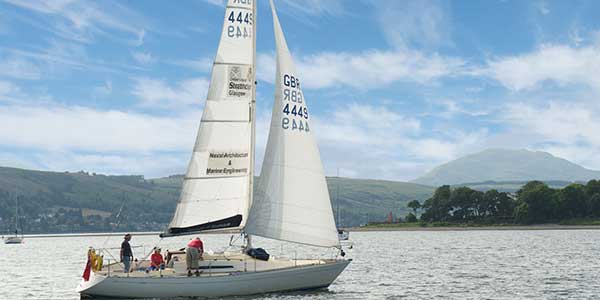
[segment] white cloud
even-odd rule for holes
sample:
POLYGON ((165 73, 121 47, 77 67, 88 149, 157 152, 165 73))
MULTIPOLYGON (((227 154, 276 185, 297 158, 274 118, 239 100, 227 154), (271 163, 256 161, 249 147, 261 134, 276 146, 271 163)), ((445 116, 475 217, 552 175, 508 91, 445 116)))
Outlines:
MULTIPOLYGON (((416 82, 422 84, 444 77, 457 75, 462 72, 465 63, 462 59, 442 56, 437 54, 427 55, 417 51, 407 50, 395 50, 391 51, 371 50, 359 54, 327 52, 306 56, 297 56, 296 64, 304 86, 308 88, 326 88, 336 86, 348 86, 360 89, 370 89, 384 86, 396 82, 416 82)), ((257 78, 269 82, 274 82, 275 66, 275 60, 272 55, 261 53, 257 57, 258 69, 257 78)))
POLYGON ((348 142, 353 144, 372 145, 377 145, 396 144, 395 139, 389 137, 404 137, 416 134, 420 131, 420 122, 413 118, 407 118, 384 107, 380 107, 353 103, 348 105, 344 110, 336 111, 327 122, 321 119, 317 119, 318 125, 317 131, 320 138, 325 141, 334 143, 343 142, 348 142))
POLYGON ((256 59, 256 76, 258 80, 267 81, 265 82, 273 83, 275 79, 276 66, 276 62, 274 54, 258 53, 256 59))
POLYGON ((112 151, 123 152, 181 151, 191 149, 199 120, 201 115, 199 110, 192 110, 185 114, 168 117, 161 117, 139 113, 114 110, 98 110, 77 106, 66 106, 52 105, 44 107, 21 105, 0 106, 0 145, 42 150, 61 151, 72 151, 79 150, 95 152, 108 152, 112 151))
POLYGON ((435 115, 447 118, 466 115, 472 117, 481 117, 489 115, 494 110, 489 108, 487 109, 480 108, 477 102, 473 100, 465 101, 459 101, 448 99, 436 99, 435 102, 431 100, 431 103, 437 106, 440 106, 444 109, 438 113, 427 113, 424 115, 435 115))
POLYGON ((209 58, 200 58, 195 60, 193 59, 187 59, 173 60, 169 62, 174 65, 191 69, 200 72, 208 72, 211 70, 213 63, 213 59, 209 58))
POLYGON ((443 8, 443 2, 434 0, 423 0, 419 1, 378 1, 374 2, 377 10, 378 20, 380 27, 390 44, 398 48, 413 48, 417 47, 434 48, 438 46, 452 44, 450 40, 450 32, 451 26, 450 17, 446 14, 451 10, 443 8))
POLYGON ((0 81, 0 97, 12 94, 19 91, 19 89, 17 86, 10 82, 6 81, 0 81))
POLYGON ((110 95, 113 91, 112 81, 106 81, 103 85, 97 86, 93 89, 92 94, 94 97, 98 97, 99 96, 104 97, 110 95))
POLYGON ((71 37, 75 40, 83 41, 87 41, 91 35, 98 34, 106 34, 106 29, 111 29, 133 35, 138 43, 143 39, 144 30, 141 18, 138 14, 117 2, 89 2, 69 0, 47 0, 33 1, 5 0, 10 4, 39 13, 55 16, 59 19, 52 25, 56 27, 55 31, 64 37, 71 37))
POLYGON ((544 105, 536 105, 524 103, 508 104, 503 122, 509 125, 513 131, 518 132, 526 137, 531 148, 545 151, 581 164, 589 168, 600 169, 600 121, 596 116, 600 114, 600 107, 596 104, 588 104, 570 101, 570 103, 550 102, 544 105))
MULTIPOLYGON (((62 106, 52 103, 44 107, 37 105, 16 105, 0 106, 0 146, 26 150, 26 157, 33 157, 28 165, 22 165, 23 159, 14 161, 11 165, 59 171, 76 171, 82 169, 100 173, 121 174, 144 174, 148 176, 160 176, 183 172, 192 148, 201 113, 199 109, 166 117, 134 112, 111 110, 100 110, 77 106, 62 106)), ((329 175, 335 174, 335 168, 342 168, 342 175, 372 178, 409 180, 419 175, 425 170, 468 151, 485 139, 486 132, 451 133, 452 138, 436 138, 425 136, 418 119, 404 116, 385 107, 351 104, 346 111, 333 113, 329 119, 319 115, 314 118, 314 131, 318 138, 323 160, 329 175)), ((269 123, 269 115, 261 115, 258 122, 257 161, 261 162, 269 123)), ((13 160, 11 155, 0 155, 0 160, 13 160)))
POLYGON ((569 37, 572 43, 577 47, 578 47, 584 42, 584 38, 581 37, 580 33, 579 28, 574 28, 569 31, 569 37))
POLYGON ((138 33, 137 39, 135 43, 135 46, 139 47, 139 46, 143 45, 146 33, 145 29, 141 29, 138 33))
POLYGON ((315 16, 316 15, 331 15, 333 16, 341 14, 345 12, 345 2, 340 0, 307 0, 300 2, 292 0, 281 0, 282 8, 285 12, 289 12, 291 15, 296 16, 303 14, 315 16))
POLYGON ((0 80, 0 103, 4 102, 4 104, 9 103, 18 103, 23 96, 23 92, 20 87, 13 83, 14 82, 0 80))
POLYGON ((592 44, 596 46, 596 47, 600 47, 600 30, 595 30, 590 33, 590 37, 592 44))
POLYGON ((39 167, 28 158, 23 156, 22 153, 8 153, 3 150, 0 154, 0 166, 5 167, 21 168, 30 169, 35 169, 39 167))
POLYGON ((561 45, 542 45, 540 48, 533 52, 522 55, 496 58, 488 62, 489 67, 485 71, 489 76, 495 79, 508 88, 515 91, 537 88, 543 81, 551 81, 562 85, 567 84, 582 84, 590 86, 594 88, 600 88, 600 78, 598 71, 600 68, 600 48, 592 46, 577 48, 561 45))
MULTIPOLYGON (((44 170, 65 171, 88 170, 94 172, 112 174, 143 174, 147 176, 161 176, 184 172, 191 151, 201 115, 201 108, 189 108, 163 116, 120 110, 104 110, 78 106, 66 106, 34 96, 24 94, 19 87, 9 82, 0 81, 0 100, 6 97, 11 101, 0 103, 0 165, 44 170)), ((108 80, 104 86, 97 88, 103 92, 112 91, 112 83, 108 80)))
POLYGON ((204 2, 205 2, 212 5, 221 6, 221 7, 225 6, 226 0, 204 0, 204 2))
POLYGON ((205 100, 209 84, 208 80, 204 78, 194 78, 183 80, 172 86, 166 81, 161 79, 141 78, 136 78, 133 89, 132 94, 136 96, 142 101, 142 105, 147 106, 178 108, 185 108, 182 106, 196 104, 199 108, 201 103, 205 100))
POLYGON ((0 47, 0 77, 8 77, 20 79, 37 80, 35 79, 46 78, 56 79, 64 74, 74 70, 84 70, 87 72, 101 72, 103 76, 107 73, 128 73, 133 70, 137 71, 145 69, 138 66, 114 62, 100 59, 96 59, 88 54, 86 47, 78 43, 57 39, 47 39, 48 43, 40 46, 40 49, 34 51, 0 47))
POLYGON ((593 107, 587 106, 580 103, 574 103, 570 104, 551 102, 546 106, 540 107, 523 103, 511 104, 507 106, 506 119, 514 125, 535 132, 548 141, 573 145, 583 142, 600 147, 600 120, 596 117, 599 111, 593 107))
POLYGON ((5 59, 0 59, 0 76, 5 77, 9 77, 19 79, 31 80, 35 80, 40 78, 40 70, 38 66, 28 61, 18 57, 10 57, 5 59))
POLYGON ((337 168, 342 168, 346 174, 355 174, 359 177, 399 180, 409 180, 421 175, 424 171, 449 160, 479 148, 483 145, 489 134, 485 129, 468 132, 455 130, 443 136, 422 129, 422 123, 419 119, 412 117, 407 117, 384 106, 349 104, 343 112, 336 112, 326 118, 320 115, 313 119, 314 124, 313 129, 318 138, 322 157, 327 173, 332 176, 337 168))
POLYGON ((141 52, 135 51, 137 52, 132 52, 131 54, 134 59, 138 64, 147 65, 155 63, 157 60, 151 53, 147 52, 141 52))
POLYGON ((543 0, 539 0, 536 5, 536 7, 539 13, 543 15, 546 15, 550 13, 550 9, 548 8, 548 4, 547 2, 543 0))

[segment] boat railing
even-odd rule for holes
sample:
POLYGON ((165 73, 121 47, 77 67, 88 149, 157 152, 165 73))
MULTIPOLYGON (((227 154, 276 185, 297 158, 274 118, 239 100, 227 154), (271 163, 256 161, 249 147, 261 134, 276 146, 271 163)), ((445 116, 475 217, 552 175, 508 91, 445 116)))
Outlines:
MULTIPOLYGON (((111 250, 120 250, 120 247, 116 247, 110 248, 109 247, 97 248, 90 247, 89 251, 93 251, 96 258, 96 263, 101 262, 99 268, 97 264, 94 269, 95 272, 100 271, 106 270, 108 278, 110 276, 111 270, 111 266, 120 265, 124 270, 125 266, 124 263, 119 259, 116 258, 111 250), (104 257, 106 257, 106 263, 104 263, 104 257)), ((148 260, 146 255, 142 259, 136 262, 138 265, 148 260)), ((144 253, 145 253, 146 246, 132 246, 132 248, 142 248, 144 253)), ((129 272, 127 272, 127 277, 129 277, 129 272)))
MULTIPOLYGON (((259 260, 250 257, 246 255, 240 257, 218 254, 205 255, 202 259, 204 262, 202 267, 205 271, 205 276, 209 277, 223 275, 220 273, 225 273, 236 274, 240 271, 247 272, 259 272, 259 266, 261 270, 264 270, 259 260), (223 260, 232 261, 236 261, 240 263, 236 269, 229 269, 225 270, 222 265, 223 260)), ((101 272, 102 276, 113 277, 128 277, 132 276, 137 277, 137 271, 142 272, 147 271, 149 257, 139 258, 132 262, 132 273, 128 272, 124 272, 124 264, 118 257, 116 251, 121 248, 99 248, 95 250, 96 256, 106 258, 98 269, 94 269, 94 272, 101 272)), ((291 251, 293 257, 286 259, 290 264, 285 263, 290 267, 296 267, 308 265, 318 265, 327 264, 328 260, 316 259, 305 259, 295 250, 291 251)), ((153 273, 163 277, 163 270, 159 268, 158 273, 153 273)), ((174 259, 179 265, 183 262, 178 254, 179 260, 174 259)), ((174 269, 168 272, 175 272, 174 266, 166 269, 174 269)), ((136 248, 148 248, 141 246, 133 246, 136 248)), ((184 273, 182 273, 178 271, 172 275, 184 273)))

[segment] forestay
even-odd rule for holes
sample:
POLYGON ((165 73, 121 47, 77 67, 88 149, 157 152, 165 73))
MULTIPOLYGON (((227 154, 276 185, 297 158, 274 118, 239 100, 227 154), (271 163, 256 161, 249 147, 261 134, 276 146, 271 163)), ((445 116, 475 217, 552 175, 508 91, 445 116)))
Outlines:
POLYGON ((255 76, 254 63, 255 32, 254 27, 254 5, 252 0, 228 0, 218 51, 213 65, 211 81, 196 141, 184 180, 182 190, 175 214, 164 236, 177 235, 209 230, 214 231, 240 229, 244 227, 249 210, 253 159, 252 134, 254 114, 253 101, 255 76))
POLYGON ((313 133, 310 114, 301 89, 301 81, 296 72, 272 2, 271 4, 276 42, 277 68, 275 90, 275 98, 267 146, 258 187, 258 193, 252 205, 246 231, 251 234, 281 240, 326 247, 337 247, 339 243, 329 196, 318 149, 313 133))

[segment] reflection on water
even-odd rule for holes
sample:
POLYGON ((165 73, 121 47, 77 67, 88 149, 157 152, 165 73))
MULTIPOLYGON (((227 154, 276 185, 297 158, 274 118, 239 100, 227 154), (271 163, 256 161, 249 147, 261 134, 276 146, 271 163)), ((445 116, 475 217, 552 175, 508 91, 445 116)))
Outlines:
MULTIPOLYGON (((562 230, 558 231, 482 231, 406 232, 353 232, 350 239, 354 241, 354 249, 347 251, 354 260, 333 285, 326 290, 293 293, 273 294, 250 297, 235 297, 227 299, 454 299, 593 299, 600 295, 600 283, 598 279, 600 231, 588 230, 562 230)), ((121 241, 120 237, 76 237, 54 238, 28 238, 23 245, 10 245, 0 244, 0 299, 80 299, 75 290, 83 270, 87 247, 119 247, 121 241)), ((294 257, 331 257, 336 254, 330 250, 287 244, 256 238, 253 244, 266 248, 272 255, 294 257)), ((140 256, 157 243, 164 249, 182 248, 186 241, 185 237, 160 240, 153 236, 133 236, 132 245, 146 245, 146 248, 134 248, 135 255, 140 256)), ((203 235, 206 247, 221 251, 229 241, 229 235, 203 235)))

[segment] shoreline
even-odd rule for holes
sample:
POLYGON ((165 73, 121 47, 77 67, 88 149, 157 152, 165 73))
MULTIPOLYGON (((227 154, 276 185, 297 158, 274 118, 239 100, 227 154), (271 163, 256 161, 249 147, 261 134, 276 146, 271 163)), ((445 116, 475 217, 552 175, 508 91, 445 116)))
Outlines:
MULTIPOLYGON (((343 229, 352 232, 366 232, 389 231, 511 231, 509 230, 518 231, 553 230, 600 230, 600 225, 570 225, 548 224, 540 224, 536 225, 504 225, 496 226, 492 225, 488 226, 450 226, 428 227, 415 226, 411 227, 352 227, 343 229)), ((158 236, 160 232, 138 232, 133 231, 129 232, 123 232, 103 233, 99 232, 87 233, 60 233, 38 234, 25 234, 24 238, 44 238, 67 237, 94 237, 121 236, 127 233, 140 236, 150 236, 154 235, 158 236)), ((232 234, 223 231, 221 234, 232 234)), ((205 234, 220 234, 206 232, 205 234)), ((12 235, 2 235, 5 237, 12 235)))
POLYGON ((548 224, 541 224, 537 225, 508 225, 496 226, 492 225, 488 226, 451 226, 429 227, 422 227, 418 226, 412 227, 355 227, 344 229, 352 232, 388 231, 507 231, 512 230, 516 231, 531 230, 600 230, 600 225, 570 225, 548 224))
MULTIPOLYGON (((139 236, 157 236, 163 232, 159 231, 153 232, 143 231, 139 232, 133 231, 126 232, 109 232, 101 233, 103 232, 80 233, 51 233, 45 234, 41 233, 31 234, 24 234, 23 237, 26 238, 53 238, 60 237, 64 238, 75 237, 104 237, 119 236, 123 236, 128 233, 139 236)), ((225 234, 234 234, 231 232, 209 232, 201 233, 202 235, 225 234)), ((13 234, 6 234, 1 237, 7 237, 15 235, 13 234)))
MULTIPOLYGON (((38 238, 61 237, 95 237, 116 236, 122 236, 127 233, 131 233, 133 235, 144 236, 157 235, 161 232, 117 232, 109 233, 93 232, 91 233, 64 233, 32 234, 24 234, 23 237, 26 238, 38 238)), ((11 234, 3 235, 5 237, 13 236, 11 234)))

